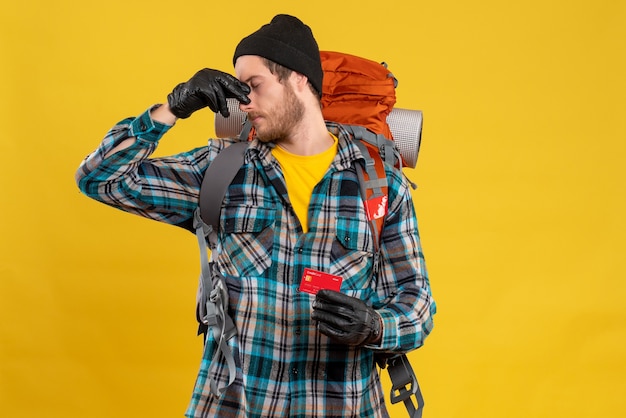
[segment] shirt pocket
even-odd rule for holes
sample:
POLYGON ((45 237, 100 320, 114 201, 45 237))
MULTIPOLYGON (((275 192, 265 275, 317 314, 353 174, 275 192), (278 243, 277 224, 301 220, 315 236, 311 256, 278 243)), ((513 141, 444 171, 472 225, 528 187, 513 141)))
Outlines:
POLYGON ((373 262, 373 248, 372 236, 369 223, 358 216, 352 217, 338 215, 336 218, 336 231, 331 250, 331 273, 343 277, 342 291, 356 291, 368 288, 371 281, 373 262))
POLYGON ((218 257, 218 263, 225 274, 242 277, 247 276, 259 276, 264 274, 270 267, 272 263, 272 251, 274 239, 274 225, 276 214, 274 208, 260 206, 240 205, 227 205, 222 211, 222 222, 221 247, 218 257))

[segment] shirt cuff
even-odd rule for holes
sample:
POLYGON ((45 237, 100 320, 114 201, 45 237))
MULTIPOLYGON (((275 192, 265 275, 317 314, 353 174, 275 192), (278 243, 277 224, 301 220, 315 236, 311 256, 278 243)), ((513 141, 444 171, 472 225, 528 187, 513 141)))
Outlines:
POLYGON ((385 329, 390 327, 391 324, 395 323, 394 317, 387 312, 380 310, 376 312, 380 315, 381 325, 380 334, 381 332, 380 341, 376 344, 368 344, 363 347, 374 350, 382 350, 385 345, 385 329))
POLYGON ((156 105, 152 106, 143 113, 137 117, 131 122, 129 130, 130 136, 153 142, 157 142, 172 126, 156 121, 151 118, 150 112, 161 105, 156 105))

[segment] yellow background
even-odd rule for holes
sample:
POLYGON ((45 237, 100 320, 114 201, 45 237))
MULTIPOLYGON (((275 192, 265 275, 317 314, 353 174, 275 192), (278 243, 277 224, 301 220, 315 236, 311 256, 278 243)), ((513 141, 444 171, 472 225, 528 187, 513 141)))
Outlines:
MULTIPOLYGON (((114 210, 81 196, 73 181, 74 170, 114 123, 164 99, 174 86, 205 66, 232 71, 231 56, 236 43, 280 11, 296 14, 313 27, 322 49, 345 51, 388 63, 399 80, 398 107, 424 110, 425 126, 418 168, 406 172, 420 186, 415 197, 423 244, 439 310, 434 331, 424 348, 410 355, 426 399, 425 417, 623 417, 626 406, 626 324, 625 212, 626 4, 623 0, 573 1, 367 1, 363 0, 275 1, 39 1, 5 1, 0 8, 0 189, 1 193, 0 310, 0 417, 181 417, 192 389, 202 344, 195 336, 194 302, 199 259, 193 235, 114 210)), ((213 115, 206 109, 178 124, 162 143, 160 155, 200 146, 212 135, 213 115)), ((406 416, 400 405, 392 409, 392 417, 406 416)))

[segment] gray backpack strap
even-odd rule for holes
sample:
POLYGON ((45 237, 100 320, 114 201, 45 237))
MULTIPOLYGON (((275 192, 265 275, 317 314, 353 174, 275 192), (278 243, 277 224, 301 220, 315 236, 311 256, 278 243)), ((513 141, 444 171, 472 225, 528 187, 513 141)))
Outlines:
POLYGON ((228 341, 236 335, 236 328, 231 318, 228 314, 228 293, 224 280, 212 258, 217 247, 217 242, 221 205, 229 185, 243 164, 245 152, 249 144, 245 142, 237 142, 221 151, 206 170, 201 187, 199 199, 199 205, 194 214, 194 226, 200 252, 201 269, 197 301, 197 314, 199 321, 212 331, 217 346, 207 374, 211 392, 216 396, 220 396, 234 381, 236 377, 236 363, 228 341), (229 375, 229 379, 226 387, 220 388, 213 376, 220 356, 224 357, 229 375), (211 251, 211 259, 207 258, 209 247, 211 251))
POLYGON ((228 298, 227 290, 222 278, 213 260, 209 260, 206 243, 208 230, 200 218, 199 210, 195 210, 194 219, 194 224, 200 252, 201 264, 201 272, 199 281, 197 315, 199 320, 212 332, 217 345, 214 355, 207 373, 211 392, 216 396, 221 395, 234 381, 236 377, 236 364, 232 351, 228 345, 228 341, 236 335, 236 329, 232 320, 227 312, 228 298), (224 356, 229 374, 229 380, 227 386, 220 389, 217 382, 213 377, 220 356, 224 356))
POLYGON ((424 406, 424 400, 415 374, 406 355, 404 354, 387 359, 387 366, 392 386, 390 398, 391 403, 394 404, 403 401, 408 412, 411 418, 422 418, 422 413, 424 406), (417 406, 413 403, 412 396, 416 397, 417 406))
MULTIPOLYGON (((365 170, 369 179, 359 178, 359 180, 365 180, 364 188, 373 190, 373 196, 379 196, 383 194, 382 189, 383 187, 387 187, 387 177, 379 178, 374 167, 374 162, 364 142, 364 141, 376 146, 380 150, 379 144, 381 140, 388 141, 384 136, 376 134, 361 126, 349 125, 342 125, 356 139, 354 142, 360 150, 365 160, 365 170)), ((389 164, 393 166, 393 161, 389 164)), ((367 198, 364 194, 363 199, 367 198)), ((389 163, 385 159, 385 163, 389 163)))
POLYGON ((228 187, 236 174, 241 167, 244 161, 245 152, 249 144, 246 142, 237 142, 222 150, 206 170, 201 187, 199 198, 200 216, 203 222, 211 227, 213 232, 217 232, 219 225, 219 221, 221 209, 221 205, 228 187))

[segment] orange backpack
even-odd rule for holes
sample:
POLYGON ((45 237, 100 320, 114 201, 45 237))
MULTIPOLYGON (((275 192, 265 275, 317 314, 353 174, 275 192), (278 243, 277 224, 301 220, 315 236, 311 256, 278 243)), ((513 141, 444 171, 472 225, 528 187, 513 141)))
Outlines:
POLYGON ((326 120, 338 122, 344 124, 364 126, 376 134, 381 134, 389 139, 393 139, 392 133, 387 123, 387 118, 396 102, 395 89, 397 85, 397 81, 391 72, 387 70, 386 65, 360 57, 343 53, 324 51, 320 51, 323 72, 322 101, 323 116, 326 120))
POLYGON ((322 88, 322 112, 325 120, 340 123, 357 139, 356 143, 366 160, 365 167, 357 166, 365 207, 374 235, 374 240, 377 250, 387 211, 388 191, 384 161, 401 169, 403 162, 393 142, 393 136, 387 120, 396 102, 395 89, 398 81, 387 68, 386 64, 348 54, 329 51, 320 51, 322 67, 324 73, 322 88))

